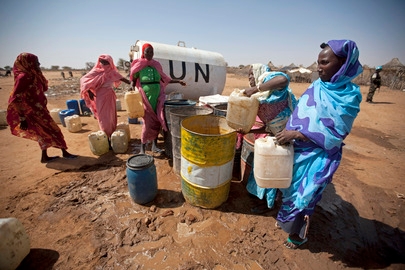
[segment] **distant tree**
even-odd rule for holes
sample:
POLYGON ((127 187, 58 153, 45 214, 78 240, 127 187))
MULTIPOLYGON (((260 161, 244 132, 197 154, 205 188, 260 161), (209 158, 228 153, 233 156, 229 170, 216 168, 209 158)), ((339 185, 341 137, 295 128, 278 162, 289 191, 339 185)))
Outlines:
POLYGON ((55 71, 53 70, 59 70, 60 67, 57 65, 53 65, 51 66, 51 70, 55 71))
POLYGON ((63 65, 62 70, 71 70, 72 68, 68 66, 64 66, 63 65))
POLYGON ((4 67, 5 70, 11 70, 13 68, 11 67, 7 65, 7 66, 4 67))
POLYGON ((93 62, 87 62, 85 63, 86 69, 87 70, 91 70, 95 65, 95 63, 93 62))
POLYGON ((125 64, 126 60, 121 58, 118 59, 120 60, 118 60, 116 65, 118 69, 126 70, 126 68, 125 64))

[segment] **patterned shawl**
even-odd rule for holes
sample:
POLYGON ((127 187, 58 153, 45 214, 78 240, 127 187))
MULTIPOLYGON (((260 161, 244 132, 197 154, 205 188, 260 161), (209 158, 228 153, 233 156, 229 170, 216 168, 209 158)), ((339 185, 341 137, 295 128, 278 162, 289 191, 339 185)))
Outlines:
POLYGON ((68 149, 63 134, 58 126, 52 118, 47 108, 47 100, 45 93, 48 89, 48 84, 39 67, 38 56, 28 53, 21 53, 17 58, 13 66, 14 80, 14 87, 9 98, 7 112, 7 121, 10 127, 11 133, 16 136, 33 140, 38 142, 42 150, 52 147, 68 149), (20 129, 19 113, 22 113, 28 124, 28 129, 24 130, 20 129))

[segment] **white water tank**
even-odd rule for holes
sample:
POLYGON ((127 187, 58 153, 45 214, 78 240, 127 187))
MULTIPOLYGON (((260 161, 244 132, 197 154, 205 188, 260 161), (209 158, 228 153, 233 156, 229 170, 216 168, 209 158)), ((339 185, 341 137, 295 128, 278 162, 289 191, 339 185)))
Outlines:
POLYGON ((154 59, 160 62, 165 73, 173 79, 182 80, 186 82, 187 86, 182 86, 178 83, 168 84, 166 88, 166 96, 173 92, 177 92, 183 94, 184 99, 198 100, 200 96, 205 96, 218 94, 222 93, 225 85, 226 77, 226 63, 222 55, 218 53, 194 48, 186 48, 184 42, 178 42, 178 45, 171 45, 141 40, 137 40, 135 45, 131 46, 129 55, 131 61, 141 57, 143 44, 148 43, 154 47, 154 59))

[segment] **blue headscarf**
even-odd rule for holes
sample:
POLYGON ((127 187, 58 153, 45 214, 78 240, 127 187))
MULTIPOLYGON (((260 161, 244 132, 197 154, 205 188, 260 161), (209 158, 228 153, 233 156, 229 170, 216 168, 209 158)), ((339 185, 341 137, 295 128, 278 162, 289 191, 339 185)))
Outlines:
POLYGON ((345 62, 335 75, 331 78, 330 82, 324 82, 320 79, 316 80, 306 91, 301 97, 299 103, 290 120, 287 129, 298 130, 311 140, 329 150, 336 152, 341 148, 343 140, 351 130, 352 124, 360 109, 359 105, 362 99, 360 87, 350 81, 362 72, 362 66, 358 60, 359 52, 355 42, 348 40, 332 40, 327 43, 338 57, 346 58, 345 62))

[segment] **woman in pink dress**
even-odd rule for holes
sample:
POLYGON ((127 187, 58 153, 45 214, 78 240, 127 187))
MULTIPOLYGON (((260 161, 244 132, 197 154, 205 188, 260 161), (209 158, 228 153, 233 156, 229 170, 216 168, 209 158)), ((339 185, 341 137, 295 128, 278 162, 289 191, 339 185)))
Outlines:
POLYGON ((94 115, 94 116, 98 121, 100 130, 104 131, 110 140, 111 135, 115 130, 117 125, 116 96, 113 87, 118 87, 123 82, 130 84, 130 81, 122 76, 114 64, 112 57, 109 55, 104 54, 100 55, 96 64, 90 72, 83 76, 80 80, 80 84, 81 96, 94 115))
POLYGON ((145 113, 143 117, 144 123, 142 128, 141 143, 141 153, 145 153, 146 144, 152 142, 152 151, 157 152, 161 152, 157 147, 157 140, 160 130, 167 132, 167 128, 164 117, 165 87, 170 83, 178 83, 184 86, 187 84, 181 80, 174 80, 169 76, 164 73, 161 65, 157 60, 153 59, 154 53, 154 49, 151 44, 145 43, 142 47, 142 53, 141 58, 135 59, 132 63, 130 77, 134 86, 138 88, 142 96, 145 113))

